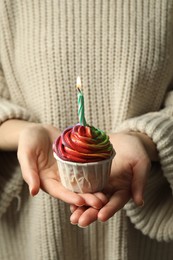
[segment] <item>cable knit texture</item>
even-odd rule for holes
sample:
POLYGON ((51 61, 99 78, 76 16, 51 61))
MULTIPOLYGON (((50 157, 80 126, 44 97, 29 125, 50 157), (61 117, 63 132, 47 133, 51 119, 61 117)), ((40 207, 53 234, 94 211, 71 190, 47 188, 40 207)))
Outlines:
POLYGON ((101 0, 47 0, 43 1, 37 0, 16 1, 2 0, 0 4, 0 125, 6 120, 13 118, 52 124, 61 130, 70 125, 76 124, 78 120, 77 111, 77 95, 75 87, 77 75, 81 76, 85 101, 86 118, 88 123, 108 132, 117 132, 123 130, 130 130, 143 132, 150 136, 156 144, 160 158, 160 164, 153 164, 145 192, 145 207, 137 208, 132 201, 106 223, 95 223, 84 230, 69 224, 69 207, 63 203, 42 192, 34 198, 29 197, 28 190, 22 180, 20 169, 15 153, 0 152, 0 259, 5 260, 72 260, 140 260, 144 259, 159 260, 173 260, 173 200, 172 196, 173 182, 173 87, 171 83, 173 76, 173 0, 144 1, 132 0, 128 1, 114 0, 105 1, 101 0))

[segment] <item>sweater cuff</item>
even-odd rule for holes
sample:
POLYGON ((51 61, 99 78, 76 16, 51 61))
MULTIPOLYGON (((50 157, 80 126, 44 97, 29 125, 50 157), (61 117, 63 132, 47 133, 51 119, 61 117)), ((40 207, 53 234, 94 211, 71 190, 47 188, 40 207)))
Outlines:
POLYGON ((158 241, 164 241, 168 242, 173 240, 173 225, 172 227, 173 219, 173 201, 171 189, 158 164, 154 164, 151 171, 145 190, 144 197, 144 207, 137 207, 135 203, 131 200, 126 204, 124 208, 128 217, 129 217, 131 221, 134 225, 136 229, 140 230, 143 234, 148 236, 152 239, 156 239, 158 241))
POLYGON ((23 108, 23 107, 17 105, 8 100, 1 98, 0 99, 0 125, 5 121, 9 119, 19 119, 28 121, 35 122, 37 121, 35 117, 31 114, 30 114, 28 110, 23 108))
POLYGON ((153 163, 153 167, 148 180, 148 184, 145 190, 144 201, 145 199, 145 206, 141 208, 137 207, 131 200, 125 207, 126 211, 132 222, 139 229, 145 234, 150 236, 152 238, 162 241, 162 240, 167 241, 173 240, 173 198, 172 196, 173 186, 173 128, 172 107, 163 109, 161 112, 155 112, 146 114, 142 116, 126 120, 117 128, 117 132, 122 131, 138 131, 147 134, 153 141, 156 145, 160 159, 160 163, 153 163))

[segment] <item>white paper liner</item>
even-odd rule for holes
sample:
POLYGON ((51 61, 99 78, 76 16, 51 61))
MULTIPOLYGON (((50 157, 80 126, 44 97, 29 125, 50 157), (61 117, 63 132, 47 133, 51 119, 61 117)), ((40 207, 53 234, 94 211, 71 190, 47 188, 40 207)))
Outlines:
POLYGON ((54 156, 57 161, 61 183, 68 189, 74 192, 83 193, 91 193, 95 192, 100 191, 107 185, 109 178, 111 170, 112 161, 115 155, 115 151, 112 156, 108 159, 97 162, 89 163, 79 163, 61 160, 54 152, 54 156))

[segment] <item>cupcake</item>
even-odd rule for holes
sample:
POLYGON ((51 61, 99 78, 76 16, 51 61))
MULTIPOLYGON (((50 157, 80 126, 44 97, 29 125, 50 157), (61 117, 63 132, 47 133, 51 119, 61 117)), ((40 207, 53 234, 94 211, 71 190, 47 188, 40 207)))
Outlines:
POLYGON ((54 141, 53 148, 54 156, 57 160, 60 178, 63 185, 68 189, 75 192, 85 193, 89 192, 90 193, 101 191, 105 187, 108 182, 110 174, 111 168, 112 160, 115 154, 113 147, 109 140, 109 138, 106 133, 92 126, 83 126, 78 124, 64 130, 62 134, 54 141))
POLYGON ((78 107, 79 123, 73 126, 66 128, 58 138, 54 141, 53 146, 53 154, 57 161, 60 178, 63 185, 68 189, 75 192, 82 193, 92 193, 103 190, 107 184, 109 179, 111 168, 112 160, 115 155, 115 152, 107 134, 103 131, 87 124, 84 114, 84 98, 82 93, 81 88, 80 78, 77 79, 78 99, 78 107))

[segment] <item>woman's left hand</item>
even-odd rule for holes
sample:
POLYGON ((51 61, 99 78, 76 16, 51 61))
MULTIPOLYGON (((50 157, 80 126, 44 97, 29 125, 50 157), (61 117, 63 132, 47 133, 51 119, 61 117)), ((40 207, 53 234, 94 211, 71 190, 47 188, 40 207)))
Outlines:
MULTIPOLYGON (((112 167, 109 184, 107 186, 99 196, 106 196, 108 198, 108 202, 99 210, 92 207, 87 206, 78 207, 72 204, 70 208, 72 213, 70 220, 72 224, 77 224, 81 227, 85 227, 97 220, 104 222, 110 218, 128 202, 131 197, 138 206, 142 206, 144 202, 143 197, 144 190, 147 180, 148 174, 150 170, 151 166, 151 161, 157 161, 158 159, 157 151, 155 145, 152 141, 147 135, 137 132, 125 132, 111 135, 110 140, 112 143, 116 152, 116 155, 112 163, 112 167)), ((95 196, 95 194, 91 195, 89 196, 95 196)))

